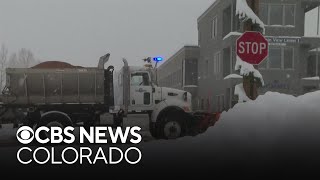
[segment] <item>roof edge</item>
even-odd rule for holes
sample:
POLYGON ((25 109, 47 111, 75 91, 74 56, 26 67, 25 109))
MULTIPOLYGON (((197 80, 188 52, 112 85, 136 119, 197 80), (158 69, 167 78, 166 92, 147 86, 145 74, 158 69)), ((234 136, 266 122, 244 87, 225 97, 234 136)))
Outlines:
POLYGON ((204 18, 218 3, 222 0, 215 0, 211 6, 204 12, 198 17, 197 22, 201 21, 203 17, 204 18))
POLYGON ((183 52, 185 50, 189 48, 195 48, 199 49, 200 47, 197 45, 186 45, 181 48, 175 53, 171 56, 162 64, 158 67, 159 69, 164 66, 177 56, 183 52))

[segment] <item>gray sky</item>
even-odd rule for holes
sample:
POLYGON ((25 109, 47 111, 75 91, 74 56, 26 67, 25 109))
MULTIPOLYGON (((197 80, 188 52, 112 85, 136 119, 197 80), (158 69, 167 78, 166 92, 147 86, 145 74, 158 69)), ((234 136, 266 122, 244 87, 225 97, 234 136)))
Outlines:
MULTIPOLYGON (((66 61, 75 65, 90 66, 96 66, 99 57, 109 52, 111 53, 111 59, 109 64, 114 64, 118 69, 122 64, 121 60, 123 56, 128 59, 131 65, 139 65, 143 64, 141 59, 148 56, 161 56, 168 58, 185 44, 197 44, 197 19, 215 0, 0 0, 0 43, 5 43, 8 47, 10 52, 14 52, 23 47, 32 50, 41 61, 54 60, 66 61)), ((315 10, 306 16, 310 19, 306 24, 307 28, 307 35, 315 35, 316 14, 315 10)))
POLYGON ((23 47, 32 50, 36 56, 42 61, 53 60, 66 61, 75 65, 90 66, 96 66, 99 57, 109 52, 111 53, 110 64, 115 65, 118 69, 122 64, 121 57, 126 57, 131 65, 138 65, 143 64, 141 59, 148 56, 161 56, 168 58, 185 44, 197 44, 197 19, 215 0, 0 0, 0 43, 5 43, 11 53, 23 47))

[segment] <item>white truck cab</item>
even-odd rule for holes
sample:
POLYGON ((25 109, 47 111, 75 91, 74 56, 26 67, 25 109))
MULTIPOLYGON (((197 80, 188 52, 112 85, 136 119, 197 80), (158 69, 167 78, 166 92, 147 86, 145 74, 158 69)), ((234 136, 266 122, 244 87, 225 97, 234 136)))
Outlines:
POLYGON ((145 113, 149 114, 150 120, 150 128, 151 132, 154 136, 168 139, 169 138, 176 138, 183 135, 185 132, 186 121, 188 121, 187 114, 192 112, 192 97, 190 93, 181 90, 163 87, 159 87, 155 81, 154 73, 154 69, 149 67, 140 67, 128 66, 127 60, 124 60, 124 67, 114 75, 114 106, 111 111, 116 111, 123 110, 125 114, 140 113, 145 113))

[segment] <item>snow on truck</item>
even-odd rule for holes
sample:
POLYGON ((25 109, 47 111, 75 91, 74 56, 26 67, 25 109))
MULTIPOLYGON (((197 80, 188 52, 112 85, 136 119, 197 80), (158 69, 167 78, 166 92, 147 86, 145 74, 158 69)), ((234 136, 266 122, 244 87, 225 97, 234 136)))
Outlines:
POLYGON ((0 124, 9 123, 23 124, 32 127, 36 127, 45 126, 50 127, 55 126, 64 127, 81 125, 85 127, 100 125, 100 116, 104 114, 109 113, 113 115, 113 126, 123 126, 123 118, 130 114, 149 114, 149 128, 152 136, 158 139, 171 139, 180 137, 186 135, 194 135, 202 132, 215 123, 215 116, 207 113, 200 113, 192 112, 191 102, 192 100, 191 94, 185 91, 157 86, 155 82, 155 78, 154 69, 149 67, 129 67, 128 62, 124 59, 124 65, 120 71, 114 73, 114 67, 110 66, 105 69, 105 64, 109 61, 110 54, 101 57, 97 68, 91 68, 75 67, 43 68, 39 67, 29 68, 8 68, 6 71, 6 85, 1 96, 1 105, 0 124))

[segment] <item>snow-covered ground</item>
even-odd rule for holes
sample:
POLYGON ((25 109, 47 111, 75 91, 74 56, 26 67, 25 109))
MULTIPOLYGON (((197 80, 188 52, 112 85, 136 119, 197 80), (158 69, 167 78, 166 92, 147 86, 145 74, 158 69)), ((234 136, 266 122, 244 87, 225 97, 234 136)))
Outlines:
POLYGON ((189 157, 193 157, 193 161, 200 163, 210 161, 207 165, 217 165, 217 163, 226 162, 248 163, 250 161, 257 161, 251 163, 270 163, 275 165, 283 161, 287 163, 293 161, 297 164, 298 160, 308 163, 320 158, 320 91, 297 97, 273 92, 269 92, 264 95, 259 96, 257 100, 238 104, 232 109, 222 114, 221 118, 214 127, 212 127, 204 134, 194 137, 188 137, 172 141, 152 142, 148 143, 143 147, 146 152, 160 151, 164 154, 172 154, 172 157, 181 156, 177 159, 184 159, 189 157))

